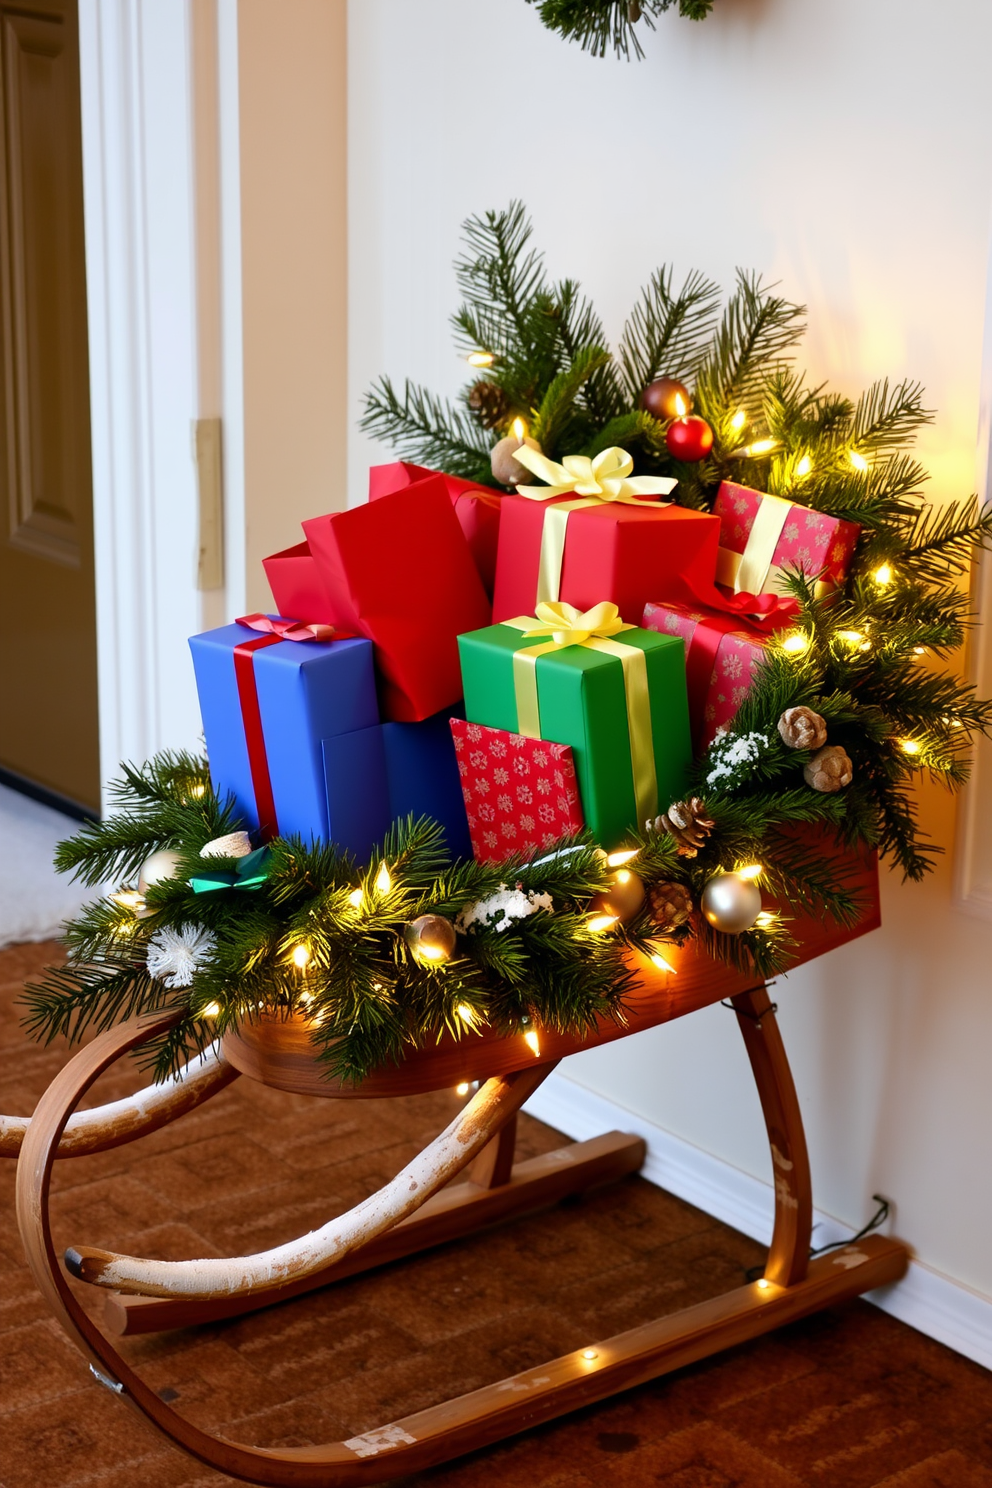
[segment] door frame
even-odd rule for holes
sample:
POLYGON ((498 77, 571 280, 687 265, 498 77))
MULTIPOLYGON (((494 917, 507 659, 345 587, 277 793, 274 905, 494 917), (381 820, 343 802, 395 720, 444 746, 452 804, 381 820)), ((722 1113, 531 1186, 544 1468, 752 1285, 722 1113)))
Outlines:
POLYGON ((186 637, 239 611, 243 603, 244 511, 238 119, 237 0, 79 0, 80 58, 92 441, 100 745, 104 793, 121 760, 141 761, 162 747, 197 748, 201 726, 186 637), (192 433, 194 419, 220 414, 224 431, 225 590, 198 591, 199 511, 192 433), (211 304, 198 302, 196 172, 204 152, 213 150, 218 168, 218 293, 211 304), (196 117, 194 84, 195 46, 205 24, 215 37, 215 118, 196 117), (223 367, 219 407, 205 407, 199 356, 204 338, 213 339, 223 367))

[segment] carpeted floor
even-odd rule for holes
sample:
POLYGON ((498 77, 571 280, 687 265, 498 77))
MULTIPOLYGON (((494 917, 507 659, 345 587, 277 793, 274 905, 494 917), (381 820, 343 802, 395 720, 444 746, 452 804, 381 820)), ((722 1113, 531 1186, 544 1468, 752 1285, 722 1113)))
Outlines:
MULTIPOLYGON (((158 1390, 195 1421, 259 1445, 296 1444, 352 1435, 656 1315, 732 1288, 761 1256, 758 1246, 636 1177, 575 1203, 239 1321, 129 1341, 125 1347, 158 1390)), ((992 1488, 992 1375, 862 1303, 853 1303, 457 1463, 404 1481, 427 1488, 655 1488, 992 1488)), ((324 1102, 288 1097, 240 1080, 201 1109, 135 1146, 57 1165, 57 1243, 81 1241, 167 1257, 244 1252, 305 1231, 377 1187, 454 1113, 456 1097, 448 1093, 397 1102, 324 1102)), ((175 1488, 231 1482, 182 1457, 89 1378, 81 1358, 48 1315, 24 1267, 12 1216, 13 1162, 0 1164, 3 1272, 0 1335, 0 1484, 8 1488, 175 1488)), ((55 950, 42 944, 0 952, 0 1109, 29 1111, 65 1055, 25 1043, 12 1006, 20 986, 55 950)), ((561 1144, 558 1135, 525 1116, 519 1143, 526 1156, 561 1144)), ((124 1092, 119 1076, 96 1091, 98 1101, 124 1092)))

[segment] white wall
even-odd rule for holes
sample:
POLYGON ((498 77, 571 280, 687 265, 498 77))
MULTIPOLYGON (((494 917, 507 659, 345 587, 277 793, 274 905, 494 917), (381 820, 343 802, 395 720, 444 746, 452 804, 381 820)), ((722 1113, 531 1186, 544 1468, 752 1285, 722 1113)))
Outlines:
MULTIPOLYGON (((811 328, 803 358, 813 377, 852 394, 878 376, 921 378, 939 415, 920 443, 936 492, 958 497, 974 488, 992 162, 991 6, 976 0, 721 0, 701 25, 665 15, 640 65, 592 59, 546 32, 523 0, 353 0, 349 7, 350 412, 357 419, 361 391, 380 370, 453 393, 465 372, 453 353, 447 319, 458 299, 450 264, 465 215, 523 197, 553 273, 581 278, 615 336, 643 280, 664 259, 730 283, 735 265, 757 268, 810 308, 811 328)), ((987 1180, 992 1111, 991 925, 954 909, 947 867, 921 887, 884 879, 884 930, 789 978, 775 990, 807 1120, 818 1206, 855 1227, 869 1215, 874 1190, 896 1200, 896 1230, 935 1269, 992 1298, 992 1189, 987 1180)), ((748 1172, 768 1177, 759 1111, 732 1016, 718 1008, 572 1061, 570 1077, 748 1172)), ((356 434, 350 442, 349 499, 362 499, 368 461, 387 456, 356 434)), ((927 790, 924 816, 935 837, 951 847, 956 817, 947 799, 927 790)))

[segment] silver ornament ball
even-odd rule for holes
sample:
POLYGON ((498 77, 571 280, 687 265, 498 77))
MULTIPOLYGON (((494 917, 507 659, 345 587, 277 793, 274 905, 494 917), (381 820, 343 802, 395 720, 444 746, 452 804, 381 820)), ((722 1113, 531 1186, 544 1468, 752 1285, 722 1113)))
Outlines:
POLYGON ((176 877, 180 857, 179 853, 171 849, 161 849, 149 855, 139 869, 138 891, 144 894, 150 886, 176 877))
POLYGON ((739 934, 753 925, 762 909, 761 894, 755 883, 733 872, 721 873, 710 879, 703 891, 700 902, 705 919, 716 929, 727 934, 739 934))

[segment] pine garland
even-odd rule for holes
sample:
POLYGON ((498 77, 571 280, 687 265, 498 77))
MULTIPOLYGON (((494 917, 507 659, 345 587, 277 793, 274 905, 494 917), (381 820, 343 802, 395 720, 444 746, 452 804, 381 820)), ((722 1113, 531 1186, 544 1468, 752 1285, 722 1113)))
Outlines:
POLYGON ((569 40, 578 40, 584 49, 602 58, 611 47, 617 55, 630 59, 631 53, 639 59, 644 55, 636 30, 637 23, 642 20, 652 30, 657 16, 677 4, 680 15, 695 20, 705 19, 712 8, 713 0, 527 0, 531 4, 538 4, 540 18, 545 25, 569 40))

